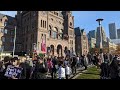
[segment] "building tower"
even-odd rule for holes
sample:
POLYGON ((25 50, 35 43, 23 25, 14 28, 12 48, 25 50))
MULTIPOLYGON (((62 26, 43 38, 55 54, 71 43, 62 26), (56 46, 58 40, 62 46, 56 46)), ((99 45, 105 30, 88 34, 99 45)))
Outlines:
POLYGON ((115 23, 110 23, 109 26, 109 33, 110 39, 117 39, 117 32, 115 23))
POLYGON ((63 11, 64 23, 64 31, 65 29, 64 34, 68 35, 69 39, 69 44, 70 42, 69 46, 69 50, 74 53, 75 53, 75 39, 74 26, 74 16, 72 16, 72 12, 70 11, 63 11))

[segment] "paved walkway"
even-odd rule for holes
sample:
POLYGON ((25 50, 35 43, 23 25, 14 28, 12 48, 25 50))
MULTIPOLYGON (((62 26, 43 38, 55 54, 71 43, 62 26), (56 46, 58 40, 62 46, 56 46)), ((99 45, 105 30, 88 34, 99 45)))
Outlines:
MULTIPOLYGON (((83 67, 79 68, 78 67, 76 74, 75 75, 71 74, 69 78, 70 79, 74 79, 76 78, 74 77, 82 72, 87 71, 83 69, 86 69, 83 67)), ((51 77, 50 72, 47 77, 47 79, 51 79, 51 77)), ((94 66, 92 65, 88 65, 88 68, 94 66)), ((57 77, 58 79, 58 75, 57 73, 57 77)))

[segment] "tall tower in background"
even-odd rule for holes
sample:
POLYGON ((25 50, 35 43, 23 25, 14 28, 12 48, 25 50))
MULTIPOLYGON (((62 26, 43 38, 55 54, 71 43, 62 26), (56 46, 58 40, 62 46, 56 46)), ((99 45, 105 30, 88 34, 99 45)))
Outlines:
POLYGON ((110 39, 117 39, 117 32, 115 23, 110 23, 109 26, 109 33, 110 39))
POLYGON ((103 46, 104 42, 108 41, 106 39, 106 35, 103 27, 101 27, 101 33, 102 35, 100 37, 100 27, 97 27, 96 38, 96 43, 97 47, 100 47, 100 41, 101 39, 100 38, 102 37, 102 44, 103 46))
POLYGON ((120 39, 120 29, 117 29, 117 38, 120 39))

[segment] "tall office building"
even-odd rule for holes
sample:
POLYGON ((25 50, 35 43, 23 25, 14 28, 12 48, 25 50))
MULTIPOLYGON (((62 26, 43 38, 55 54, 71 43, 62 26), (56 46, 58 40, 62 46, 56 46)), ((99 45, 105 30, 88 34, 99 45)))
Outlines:
POLYGON ((120 29, 117 29, 117 38, 120 39, 120 29))
POLYGON ((96 31, 94 30, 90 30, 92 31, 89 31, 88 35, 88 39, 92 38, 96 38, 96 31))
POLYGON ((75 30, 75 50, 77 55, 84 55, 82 54, 87 55, 88 51, 89 53, 88 41, 88 37, 86 35, 86 31, 85 33, 84 29, 80 29, 80 27, 76 27, 75 30))
POLYGON ((117 39, 117 34, 116 27, 115 23, 110 23, 109 26, 109 33, 110 39, 117 39))

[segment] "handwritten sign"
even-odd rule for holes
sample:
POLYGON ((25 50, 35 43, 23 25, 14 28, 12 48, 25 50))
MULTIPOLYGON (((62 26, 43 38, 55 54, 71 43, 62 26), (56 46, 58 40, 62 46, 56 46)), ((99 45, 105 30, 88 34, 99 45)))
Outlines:
POLYGON ((22 72, 22 68, 13 66, 11 65, 10 64, 7 68, 6 73, 5 71, 5 75, 6 77, 10 77, 14 76, 16 78, 20 78, 22 72))

